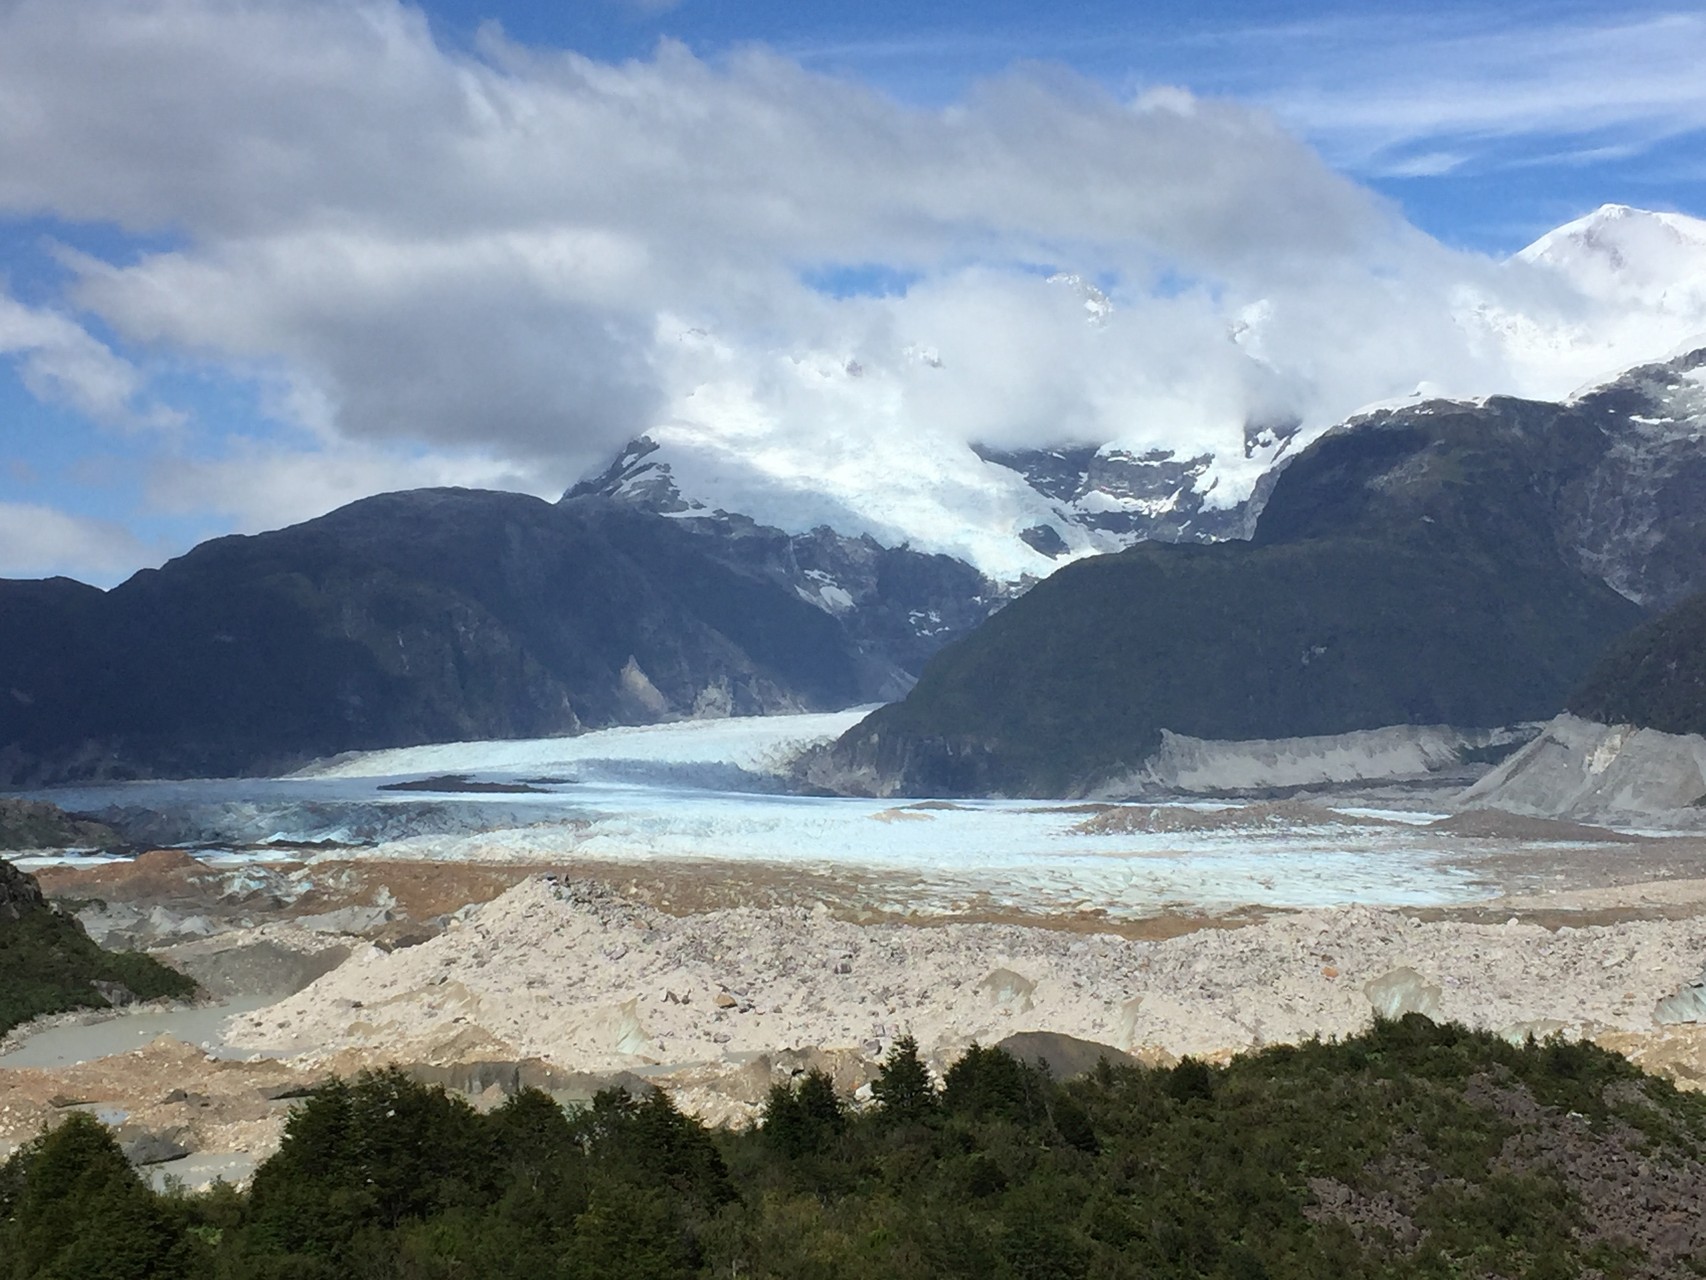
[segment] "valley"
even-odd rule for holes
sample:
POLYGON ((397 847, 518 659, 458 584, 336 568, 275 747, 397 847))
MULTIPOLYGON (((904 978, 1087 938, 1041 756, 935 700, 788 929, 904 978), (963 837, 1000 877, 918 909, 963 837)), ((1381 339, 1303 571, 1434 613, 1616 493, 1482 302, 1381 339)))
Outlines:
MULTIPOLYGON (((197 981, 203 1005, 183 1011, 78 1014, 16 1037, 0 1055, 0 1142, 18 1144, 73 1103, 112 1115, 159 1176, 237 1176, 273 1150, 295 1094, 330 1076, 391 1063, 490 1105, 527 1083, 570 1103, 620 1081, 665 1086, 681 1106, 719 1124, 751 1120, 774 1081, 816 1064, 857 1094, 900 1035, 912 1035, 940 1071, 968 1046, 1037 1031, 1153 1062, 1225 1057, 1269 1043, 1356 1032, 1376 1012, 1418 1011, 1518 1038, 1560 1031, 1613 1047, 1688 1087, 1706 1084, 1706 1002, 1655 1021, 1655 1010, 1694 989, 1706 940, 1706 822, 1671 812, 1634 831, 1463 806, 1465 780, 1488 769, 1434 748, 1433 768, 1236 796, 1113 801, 899 801, 801 795, 799 761, 859 720, 860 711, 606 730, 565 739, 449 744, 338 756, 285 778, 100 784, 37 793, 117 832, 126 849, 10 853, 102 946, 143 949, 197 981)), ((1279 750, 1290 763, 1356 754, 1356 737, 1246 746, 1244 777, 1279 750)))

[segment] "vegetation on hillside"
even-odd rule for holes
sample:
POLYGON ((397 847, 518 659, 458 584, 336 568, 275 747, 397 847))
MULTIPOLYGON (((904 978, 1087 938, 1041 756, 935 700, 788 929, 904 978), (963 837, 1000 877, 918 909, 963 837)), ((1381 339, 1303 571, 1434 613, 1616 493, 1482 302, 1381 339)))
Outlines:
POLYGON ((89 939, 78 920, 45 903, 31 878, 0 859, 0 1036, 33 1018, 85 1008, 107 1008, 113 1001, 96 984, 109 984, 111 994, 123 992, 139 1000, 167 997, 186 998, 197 991, 194 981, 142 953, 105 951, 89 939))
POLYGON ((1611 647, 1569 701, 1571 712, 1605 724, 1632 724, 1675 734, 1706 734, 1706 596, 1696 596, 1641 627, 1611 647))
POLYGON ((109 846, 118 842, 117 834, 104 824, 77 818, 49 803, 0 796, 0 850, 10 850, 109 846))
POLYGON ((842 761, 901 779, 907 794, 1060 794, 1134 768, 1159 745, 1161 729, 1197 737, 1232 740, 1329 734, 1401 723, 1490 727, 1553 715, 1597 653, 1638 619, 1637 609, 1556 566, 1505 567, 1444 547, 1357 536, 1270 545, 1144 546, 1066 567, 934 658, 907 699, 874 712, 837 745, 842 761))
POLYGON ((1375 417, 1316 441, 1279 474, 1251 541, 1198 546, 1148 544, 1067 566, 932 659, 907 699, 876 711, 835 745, 830 773, 912 794, 1066 794, 1125 773, 1152 752, 1163 729, 1190 736, 1232 740, 1333 734, 1405 723, 1489 727, 1555 715, 1601 651, 1641 621, 1641 609, 1583 570, 1560 532, 1605 438, 1590 418, 1548 406, 1496 399, 1484 407, 1428 405, 1375 417))
POLYGON ((1706 1261, 1698 1204, 1706 1186, 1706 1100, 1678 1092, 1604 1050, 1556 1041, 1522 1047, 1411 1015, 1344 1042, 1267 1049, 1218 1068, 1188 1059, 1172 1069, 1103 1065, 1092 1075, 1063 1084, 995 1049, 973 1049, 934 1088, 908 1041, 890 1053, 871 1107, 854 1112, 818 1074, 772 1090, 763 1128, 715 1133, 680 1113, 665 1095, 602 1094, 586 1109, 565 1115, 542 1093, 522 1093, 487 1115, 393 1071, 325 1085, 292 1114, 281 1151, 259 1169, 248 1192, 154 1195, 124 1165, 109 1135, 87 1116, 73 1116, 0 1168, 0 1276, 201 1277, 631 1277, 1048 1277, 1623 1277, 1697 1274, 1706 1261))

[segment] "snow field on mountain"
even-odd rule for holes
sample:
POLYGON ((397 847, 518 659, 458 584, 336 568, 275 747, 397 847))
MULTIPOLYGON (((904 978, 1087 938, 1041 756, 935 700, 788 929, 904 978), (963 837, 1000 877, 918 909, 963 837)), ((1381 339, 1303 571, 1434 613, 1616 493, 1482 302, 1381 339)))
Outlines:
POLYGON ((973 329, 939 287, 870 302, 868 324, 825 333, 797 347, 754 353, 680 320, 666 345, 676 396, 646 433, 659 447, 648 461, 666 471, 688 513, 735 512, 796 534, 819 526, 958 557, 1001 580, 1046 574, 1065 559, 1117 549, 1133 537, 1096 526, 1102 512, 1145 512, 1160 499, 1087 487, 1073 495, 1048 497, 1015 472, 980 458, 973 444, 1023 450, 1100 443, 1103 452, 1207 462, 1184 486, 1210 509, 1232 508, 1250 498, 1262 473, 1337 423, 1379 405, 1506 395, 1555 401, 1706 337, 1706 220, 1609 205, 1549 233, 1504 262, 1444 253, 1416 273, 1260 296, 1105 294, 1069 274, 999 290, 982 283, 989 311, 973 329), (1050 526, 1066 548, 1060 560, 1038 552, 1020 535, 1050 526), (1298 432, 1283 446, 1270 432, 1284 423, 1298 432))

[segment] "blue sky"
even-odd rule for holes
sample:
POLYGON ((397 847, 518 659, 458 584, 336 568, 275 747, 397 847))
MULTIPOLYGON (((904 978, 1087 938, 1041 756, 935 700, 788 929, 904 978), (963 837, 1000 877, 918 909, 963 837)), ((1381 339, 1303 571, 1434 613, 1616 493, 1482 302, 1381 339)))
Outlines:
MULTIPOLYGON (((1478 283, 1487 263, 1605 202, 1706 215, 1706 18, 1696 6, 1194 3, 821 6, 765 0, 605 2, 255 0, 0 0, 0 77, 16 110, 0 137, 0 575, 70 574, 106 584, 217 533, 271 527, 380 489, 453 481, 553 493, 658 415, 676 413, 694 372, 661 335, 670 325, 719 335, 718 373, 772 417, 805 410, 767 395, 761 356, 795 344, 846 347, 927 319, 950 338, 989 286, 1067 270, 1097 281, 1138 312, 1185 289, 1238 311, 1340 273, 1360 307, 1381 282, 1454 273, 1478 283)), ((1078 413, 1055 372, 1040 369, 1015 399, 1034 406, 1010 434, 1078 413)), ((1361 383, 1310 400, 1325 406, 1365 392, 1361 383)), ((1432 373, 1393 363, 1393 385, 1432 373)))

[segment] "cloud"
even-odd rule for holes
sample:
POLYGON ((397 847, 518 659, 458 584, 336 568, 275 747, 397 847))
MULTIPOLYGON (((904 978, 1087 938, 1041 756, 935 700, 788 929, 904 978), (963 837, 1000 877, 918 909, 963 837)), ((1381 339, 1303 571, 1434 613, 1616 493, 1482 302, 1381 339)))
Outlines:
MULTIPOLYGON (((300 518, 365 492, 415 483, 478 483, 552 492, 643 431, 665 429, 761 454, 775 474, 856 476, 909 442, 1116 440, 1239 455, 1247 422, 1294 418, 1318 424, 1429 379, 1452 390, 1554 390, 1482 328, 1464 324, 1465 298, 1569 312, 1575 301, 1486 260, 1446 251, 1260 110, 1160 86, 1126 98, 1058 69, 1027 67, 989 78, 946 107, 916 107, 761 49, 710 62, 666 41, 648 58, 618 64, 517 44, 487 28, 471 52, 441 48, 420 11, 383 0, 0 0, 0 214, 115 226, 146 235, 149 248, 60 254, 74 279, 56 310, 0 302, 0 333, 37 387, 97 415, 130 413, 146 396, 138 361, 174 360, 259 385, 274 413, 302 429, 292 444, 236 441, 208 458, 164 458, 146 480, 155 510, 217 512, 241 529, 300 518), (885 297, 832 297, 806 282, 871 271, 908 286, 885 297), (1093 324, 1079 293, 1047 278, 1063 271, 1100 283, 1115 304, 1093 324)), ((1428 49, 1479 60, 1440 89, 1401 66, 1396 43, 1353 88, 1276 94, 1288 116, 1384 157, 1391 171, 1436 172, 1474 152, 1453 142, 1385 154, 1394 141, 1485 133, 1566 117, 1560 91, 1604 68, 1587 37, 1554 45, 1573 70, 1562 79, 1465 87, 1516 55, 1448 37, 1428 49)), ((1663 75, 1642 104, 1633 74, 1579 111, 1606 120, 1693 102, 1663 75)), ((1682 21, 1647 34, 1689 48, 1695 27, 1682 21)))
POLYGON ((125 426, 167 426, 177 421, 174 415, 156 406, 138 407, 145 380, 137 368, 87 331, 79 322, 59 311, 27 307, 0 289, 0 355, 15 359, 23 382, 37 398, 67 405, 100 422, 125 426))
POLYGON ((373 493, 408 488, 452 486, 538 492, 538 496, 558 496, 550 490, 538 491, 531 476, 509 464, 487 457, 433 453, 409 454, 359 443, 334 443, 307 450, 249 439, 238 439, 218 457, 165 459, 148 469, 144 502, 151 513, 170 515, 213 515, 224 518, 235 532, 258 532, 308 520, 373 493))
POLYGON ((524 48, 488 34, 478 58, 441 50, 418 12, 391 3, 103 3, 81 8, 24 0, 0 15, 0 74, 19 121, 0 135, 0 208, 168 231, 182 246, 129 261, 67 258, 82 276, 73 298, 129 341, 254 366, 275 365, 315 388, 341 431, 354 439, 485 444, 516 459, 573 472, 650 424, 673 395, 651 340, 665 310, 760 344, 784 341, 818 301, 799 276, 815 264, 868 261, 949 276, 971 262, 1065 265, 1142 280, 1162 267, 1246 284, 1369 253, 1403 232, 1390 213, 1257 113, 1176 93, 1127 104, 1080 80, 1021 74, 996 79, 950 110, 920 111, 760 51, 715 67, 666 42, 652 59, 618 66, 524 48))
POLYGON ((1232 35, 1249 56, 1265 48, 1268 56, 1243 63, 1261 69, 1238 85, 1325 147, 1334 160, 1371 171, 1399 173, 1407 155, 1471 155, 1489 168, 1522 162, 1528 146, 1512 150, 1512 140, 1593 138, 1627 151, 1643 149, 1665 139, 1706 130, 1706 82, 1698 72, 1706 56, 1706 16, 1694 9, 1541 20, 1526 11, 1446 11, 1344 18, 1232 35))
POLYGON ((43 504, 0 502, 0 577, 32 577, 65 574, 99 582, 111 582, 153 559, 153 551, 120 524, 71 514, 43 504))

